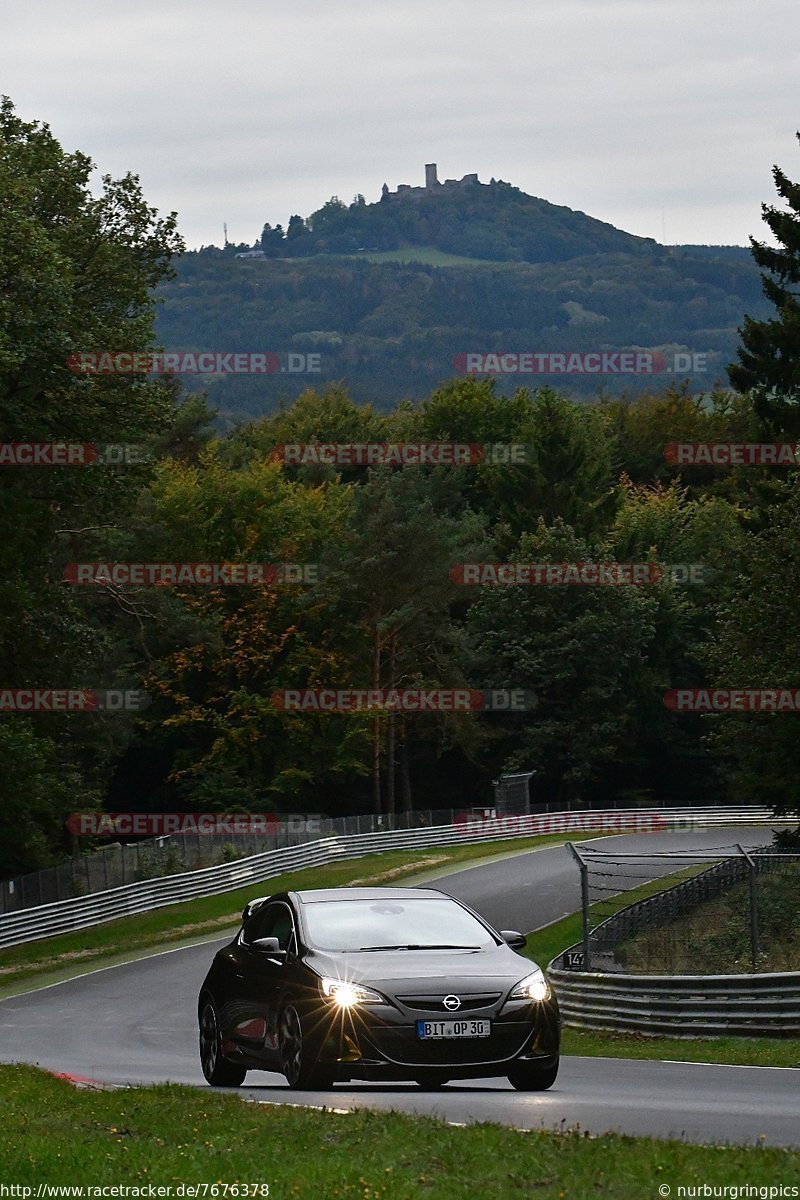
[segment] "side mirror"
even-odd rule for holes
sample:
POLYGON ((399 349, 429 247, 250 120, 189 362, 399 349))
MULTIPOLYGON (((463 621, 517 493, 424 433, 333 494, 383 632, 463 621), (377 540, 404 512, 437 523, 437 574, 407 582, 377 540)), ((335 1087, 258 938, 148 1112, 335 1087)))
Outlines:
POLYGON ((241 918, 243 924, 247 921, 252 914, 266 901, 267 897, 260 897, 250 900, 244 907, 241 918))
POLYGON ((281 949, 280 944, 278 939, 274 937, 263 937, 265 938, 256 939, 249 944, 251 949, 259 953, 267 955, 271 957, 285 958, 287 952, 281 949))
POLYGON ((504 942, 509 945, 512 949, 523 949, 527 944, 527 939, 525 935, 516 931, 510 930, 501 930, 500 935, 504 942))

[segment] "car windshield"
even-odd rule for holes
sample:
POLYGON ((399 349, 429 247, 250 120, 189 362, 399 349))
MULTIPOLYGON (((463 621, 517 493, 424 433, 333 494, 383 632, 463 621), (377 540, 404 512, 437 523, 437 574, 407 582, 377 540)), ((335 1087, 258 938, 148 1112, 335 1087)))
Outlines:
POLYGON ((315 948, 329 951, 439 949, 460 948, 473 950, 497 944, 488 930, 472 915, 451 899, 422 897, 406 899, 335 901, 314 902, 304 906, 304 915, 309 941, 315 948))

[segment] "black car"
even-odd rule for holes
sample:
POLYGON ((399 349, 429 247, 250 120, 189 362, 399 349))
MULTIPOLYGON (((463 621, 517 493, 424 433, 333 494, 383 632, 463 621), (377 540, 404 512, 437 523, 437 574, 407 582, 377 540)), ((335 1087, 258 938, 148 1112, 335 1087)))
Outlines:
POLYGON ((514 951, 526 945, 523 934, 496 931, 463 903, 434 889, 353 887, 282 893, 248 903, 238 936, 216 954, 199 994, 200 1055, 205 1079, 214 1086, 240 1086, 249 1069, 283 1072, 292 1088, 317 1089, 346 1080, 415 1080, 424 1087, 439 1086, 451 1079, 504 1075, 520 1090, 543 1090, 551 1086, 558 1072, 560 1032, 557 1002, 540 968, 514 951))

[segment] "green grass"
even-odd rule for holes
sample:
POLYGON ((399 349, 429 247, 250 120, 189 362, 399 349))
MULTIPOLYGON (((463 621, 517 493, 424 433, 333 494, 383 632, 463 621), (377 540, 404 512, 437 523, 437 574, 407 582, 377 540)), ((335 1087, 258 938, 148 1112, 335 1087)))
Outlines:
MULTIPOLYGON (((636 973, 692 973, 700 961, 708 974, 745 973, 753 970, 751 939, 749 887, 748 882, 740 882, 726 888, 721 895, 698 906, 691 911, 638 933, 617 948, 617 957, 627 970, 636 973)), ((800 971, 800 864, 790 862, 757 877, 759 948, 756 969, 761 972, 800 971)))
POLYGON ((462 266, 469 267, 492 266, 505 266, 509 264, 451 254, 434 247, 410 246, 389 251, 367 251, 347 257, 355 257, 376 263, 392 262, 407 263, 414 262, 434 266, 462 266))
POLYGON ((521 953, 534 960, 544 968, 560 953, 580 941, 582 936, 582 923, 580 911, 571 915, 541 929, 527 934, 527 946, 521 953))
POLYGON ((341 886, 358 882, 395 884, 410 878, 421 882, 421 872, 432 876, 454 867, 548 845, 564 843, 563 834, 448 847, 389 852, 292 872, 238 890, 154 910, 134 917, 123 918, 81 931, 32 942, 0 951, 0 997, 62 979, 100 965, 107 965, 167 948, 214 938, 237 925, 242 908, 251 897, 292 889, 341 886))
POLYGON ((270 261, 290 264, 297 266, 328 261, 349 260, 356 259, 373 263, 420 263, 424 265, 439 267, 487 267, 511 269, 532 264, 506 260, 488 260, 453 254, 431 246, 408 245, 385 251, 370 250, 348 253, 330 253, 294 258, 281 258, 270 261))
POLYGON ((800 1067, 800 1039, 723 1037, 716 1039, 681 1039, 599 1031, 585 1031, 564 1026, 562 1033, 562 1053, 569 1055, 634 1059, 650 1059, 772 1067, 800 1067))
POLYGON ((764 1186, 800 1178, 800 1152, 758 1145, 759 1124, 754 1114, 753 1147, 712 1147, 612 1135, 589 1139, 578 1130, 562 1132, 518 1131, 490 1124, 453 1127, 433 1119, 364 1110, 346 1114, 250 1103, 233 1096, 174 1085, 116 1091, 81 1091, 32 1067, 0 1066, 0 1091, 5 1099, 0 1163, 2 1183, 36 1187, 37 1183, 177 1187, 180 1183, 266 1184, 273 1200, 420 1200, 531 1200, 577 1200, 596 1195, 606 1200, 637 1200, 658 1195, 659 1185, 668 1184, 674 1197, 680 1184, 726 1185, 734 1181, 764 1186))

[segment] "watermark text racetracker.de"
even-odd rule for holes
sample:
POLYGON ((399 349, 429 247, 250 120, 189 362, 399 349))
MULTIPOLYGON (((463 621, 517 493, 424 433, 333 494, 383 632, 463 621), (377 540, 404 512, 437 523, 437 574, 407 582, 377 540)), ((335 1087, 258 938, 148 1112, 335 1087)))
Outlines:
POLYGON ((678 352, 667 354, 657 351, 641 349, 619 349, 613 350, 553 352, 516 351, 496 352, 470 351, 459 353, 453 358, 453 368, 459 375, 646 375, 678 373, 683 374, 703 373, 707 371, 708 352, 678 352))
POLYGON ((63 581, 73 585, 96 585, 108 587, 207 586, 223 586, 285 584, 314 584, 320 581, 322 574, 321 564, 315 563, 226 563, 222 562, 190 563, 172 562, 150 563, 101 563, 68 563, 63 570, 63 581))
POLYGON ((469 466, 482 465, 507 466, 524 465, 535 461, 534 446, 523 443, 461 443, 455 442, 409 443, 366 442, 362 443, 297 443, 279 444, 272 448, 271 459, 290 467, 309 466, 355 467, 402 466, 469 466))
POLYGON ((700 585, 709 582, 713 571, 704 563, 682 563, 664 564, 645 562, 633 563, 605 562, 548 563, 462 563, 454 565, 449 572, 450 578, 459 585, 496 586, 596 586, 653 585, 663 582, 700 585))
MULTIPOLYGON (((547 834, 602 832, 654 832, 667 828, 665 816, 660 813, 647 813, 616 811, 580 811, 582 812, 526 815, 479 815, 467 813, 455 814, 454 822, 464 834, 484 837, 495 832, 499 834, 525 836, 547 834)), ((676 823, 673 819, 670 824, 673 829, 676 823)))
POLYGON ((273 693, 271 699, 274 707, 284 712, 317 713, 331 713, 394 712, 407 714, 440 713, 500 712, 510 713, 531 711, 537 704, 537 696, 531 691, 523 688, 482 690, 466 688, 345 688, 329 687, 312 689, 284 689, 273 693))
POLYGON ((672 689, 664 693, 663 700, 666 707, 678 713, 800 713, 800 688, 763 688, 716 688, 672 689))
POLYGON ((143 446, 123 443, 34 442, 0 442, 0 467, 28 466, 39 467, 110 466, 132 466, 145 464, 152 461, 151 453, 143 446))
POLYGON ((672 442, 664 446, 664 459, 672 465, 727 466, 800 466, 800 443, 678 443, 672 442))
POLYGON ((27 714, 64 713, 94 713, 141 712, 151 703, 151 698, 146 692, 136 689, 45 688, 38 687, 24 688, 0 688, 0 714, 15 713, 27 714))
POLYGON ((128 352, 96 350, 72 353, 66 361, 70 371, 78 375, 161 375, 165 374, 210 376, 320 373, 322 369, 321 354, 290 351, 200 351, 128 352))
POLYGON ((243 813, 141 812, 116 812, 91 811, 69 814, 64 826, 71 835, 79 837, 137 837, 150 838, 185 835, 220 836, 274 836, 283 827, 290 833, 303 832, 321 832, 323 815, 294 813, 243 813))

